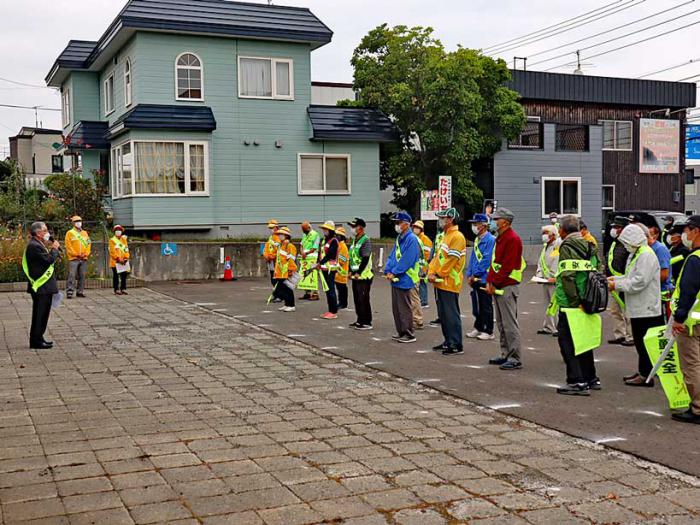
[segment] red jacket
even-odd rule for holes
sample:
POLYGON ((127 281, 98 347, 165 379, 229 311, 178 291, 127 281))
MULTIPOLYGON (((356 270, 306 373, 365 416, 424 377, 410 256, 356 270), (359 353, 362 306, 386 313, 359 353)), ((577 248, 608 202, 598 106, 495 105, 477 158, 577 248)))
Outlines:
POLYGON ((523 244, 521 239, 511 227, 504 232, 496 237, 495 254, 494 262, 501 265, 500 272, 495 272, 492 265, 487 276, 487 283, 492 283, 496 289, 518 284, 518 282, 509 277, 511 271, 520 269, 522 262, 523 244))

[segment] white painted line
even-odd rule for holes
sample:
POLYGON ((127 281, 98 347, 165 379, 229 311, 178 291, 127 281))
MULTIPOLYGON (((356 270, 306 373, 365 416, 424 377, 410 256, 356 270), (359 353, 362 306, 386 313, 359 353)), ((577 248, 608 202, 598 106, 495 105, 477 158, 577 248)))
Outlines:
POLYGON ((368 366, 382 364, 384 363, 381 361, 372 361, 368 362, 365 362, 364 365, 368 366))
POLYGON ((246 315, 235 315, 232 317, 240 319, 242 318, 246 318, 250 316, 246 315))
POLYGON ((200 306, 214 306, 218 303, 208 302, 196 302, 195 305, 200 306))
POLYGON ((534 347, 526 347, 527 350, 532 350, 530 351, 535 350, 537 349, 534 347))
POLYGON ((539 302, 535 301, 530 301, 529 304, 534 305, 540 304, 539 302))
POLYGON ((378 342, 383 340, 380 338, 373 337, 371 338, 373 341, 377 341, 378 342))
POLYGON ((489 408, 496 410, 504 409, 509 408, 514 408, 521 407, 522 405, 518 403, 511 403, 509 404, 504 404, 490 405, 489 408))
POLYGON ((321 350, 334 350, 339 348, 336 346, 328 346, 326 347, 322 347, 321 350))
POLYGON ((428 378, 424 379, 418 379, 414 382, 419 383, 430 383, 441 382, 441 379, 437 378, 428 378))
POLYGON ((270 310, 264 310, 260 313, 274 313, 270 310))
POLYGON ((526 315, 530 315, 530 312, 526 311, 523 311, 519 313, 522 313, 520 314, 526 315))
POLYGON ((594 443, 599 444, 611 443, 612 442, 626 441, 626 438, 618 437, 610 437, 608 438, 604 438, 597 440, 594 441, 594 443))
POLYGON ((308 337, 304 334, 287 334, 287 337, 293 337, 291 338, 298 337, 308 337))
POLYGON ((335 327, 338 329, 344 330, 347 328, 344 326, 339 326, 341 325, 335 327))
POLYGON ((219 309, 214 309, 211 311, 216 312, 224 312, 228 310, 225 308, 221 308, 219 309))
POLYGON ((416 351, 416 353, 421 354, 431 353, 431 350, 420 350, 416 351))
POLYGON ((486 368, 485 366, 481 365, 464 365, 464 367, 474 369, 481 369, 486 368))
POLYGON ((269 327, 273 325, 268 324, 259 324, 256 326, 263 327, 269 327))
POLYGON ((649 415, 657 417, 665 417, 664 415, 658 412, 653 411, 649 410, 638 410, 635 412, 642 414, 649 415))
POLYGON ((183 304, 185 305, 180 305, 177 307, 184 308, 193 308, 197 306, 196 304, 183 304))
POLYGON ((543 387, 550 388, 559 388, 561 385, 550 383, 538 383, 538 385, 543 387))
POLYGON ((430 412, 428 411, 422 410, 424 411, 419 411, 420 414, 430 414, 430 412))

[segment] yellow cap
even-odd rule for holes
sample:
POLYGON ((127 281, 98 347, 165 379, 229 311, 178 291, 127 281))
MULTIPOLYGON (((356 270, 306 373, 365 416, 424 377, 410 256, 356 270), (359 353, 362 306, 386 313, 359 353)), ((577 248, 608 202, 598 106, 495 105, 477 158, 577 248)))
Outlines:
POLYGON ((290 237, 291 239, 292 235, 291 232, 288 227, 284 226, 282 226, 277 230, 277 234, 284 234, 290 237))
POLYGON ((270 219, 272 220, 269 220, 267 226, 268 228, 272 228, 275 227, 279 225, 279 221, 274 219, 270 219))
POLYGON ((80 216, 76 215, 75 215, 71 217, 71 222, 83 221, 82 220, 82 218, 80 216))
POLYGON ((339 235, 343 235, 341 236, 347 237, 347 234, 345 229, 341 226, 338 226, 335 231, 339 235))
POLYGON ((422 220, 418 220, 414 222, 412 226, 420 228, 422 230, 424 230, 424 223, 422 220))
POLYGON ((332 221, 325 221, 320 227, 320 228, 335 232, 336 231, 336 227, 334 222, 332 221))

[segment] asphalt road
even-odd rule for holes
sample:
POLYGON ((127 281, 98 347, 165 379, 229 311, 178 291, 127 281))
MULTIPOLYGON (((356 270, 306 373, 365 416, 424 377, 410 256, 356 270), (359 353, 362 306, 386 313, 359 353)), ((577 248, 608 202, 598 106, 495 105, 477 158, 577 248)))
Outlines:
MULTIPOLYGON (((654 389, 626 387, 621 377, 636 370, 636 349, 604 344, 596 353, 596 364, 604 388, 588 397, 569 397, 556 394, 554 389, 566 380, 556 338, 535 334, 540 327, 545 306, 539 285, 531 284, 522 285, 519 309, 522 336, 524 369, 517 371, 502 371, 488 364, 488 359, 499 354, 497 341, 483 342, 465 338, 465 354, 446 358, 430 348, 443 340, 439 328, 429 328, 426 323, 435 317, 436 311, 431 296, 431 307, 424 310, 426 328, 418 333, 418 342, 411 344, 394 343, 390 338, 394 330, 391 314, 389 285, 384 279, 375 279, 371 296, 375 319, 373 332, 359 332, 348 328, 348 324, 355 321, 354 311, 342 311, 336 321, 323 320, 319 317, 325 310, 325 301, 314 302, 298 301, 296 313, 277 312, 277 304, 265 305, 271 289, 268 282, 261 279, 244 279, 234 282, 216 282, 158 283, 151 286, 154 290, 257 325, 386 372, 428 385, 439 390, 560 431, 630 453, 696 476, 700 475, 700 427, 672 421, 666 399, 659 384, 654 389)), ((461 297, 464 333, 471 330, 472 319, 468 294, 461 297)), ((607 314, 604 318, 604 341, 610 338, 611 323, 607 314)))

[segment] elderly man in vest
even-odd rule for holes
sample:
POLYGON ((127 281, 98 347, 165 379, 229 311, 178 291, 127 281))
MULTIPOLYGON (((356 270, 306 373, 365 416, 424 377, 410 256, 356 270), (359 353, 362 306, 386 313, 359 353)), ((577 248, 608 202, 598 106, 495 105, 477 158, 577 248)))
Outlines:
POLYGON ((682 237, 682 242, 692 253, 687 257, 676 282, 676 287, 672 299, 673 322, 672 326, 673 332, 677 337, 679 359, 686 386, 691 399, 691 405, 686 412, 672 414, 673 419, 683 422, 700 424, 700 305, 698 301, 700 297, 700 215, 690 216, 684 226, 682 237))
POLYGON ((372 259, 372 247, 370 237, 365 233, 366 223, 361 217, 356 217, 348 224, 353 230, 353 240, 349 252, 349 278, 352 283, 353 298, 357 320, 349 325, 352 329, 361 330, 372 330, 373 319, 370 299, 370 295, 373 278, 372 259))
MULTIPOLYGON (((557 270, 559 259, 559 247, 561 243, 557 229, 554 225, 546 225, 542 227, 542 235, 543 245, 538 262, 536 273, 537 278, 548 281, 542 283, 543 295, 546 309, 550 303, 554 294, 557 270)), ((557 317, 546 313, 543 323, 543 327, 536 332, 541 335, 557 335, 557 317)))
POLYGON ((492 297, 485 292, 486 279, 491 263, 496 238, 489 232, 489 219, 486 214, 476 213, 470 221, 472 232, 475 236, 474 243, 466 273, 467 277, 467 283, 471 288, 472 313, 474 317, 474 329, 466 334, 468 338, 476 338, 482 340, 494 340, 493 304, 492 297))
POLYGON ((463 350, 461 315, 459 304, 459 294, 461 290, 463 281, 463 273, 466 261, 466 240, 464 236, 459 230, 456 223, 459 219, 459 214, 456 209, 451 208, 436 213, 444 234, 440 244, 435 248, 436 254, 430 264, 428 272, 428 281, 434 284, 436 291, 438 315, 440 319, 443 336, 443 342, 432 350, 442 350, 442 354, 446 356, 462 354, 463 350))
MULTIPOLYGON (((277 253, 280 243, 280 239, 277 233, 278 230, 281 226, 277 220, 272 219, 268 221, 267 227, 270 232, 270 234, 264 246, 262 257, 265 259, 270 276, 270 280, 273 287, 275 286, 274 272, 277 253)), ((272 302, 283 302, 278 297, 272 302)))
POLYGON ((28 280, 27 292, 32 296, 32 316, 30 334, 30 349, 47 349, 52 347, 53 343, 44 339, 44 334, 47 327, 54 294, 58 294, 58 287, 54 270, 54 265, 59 257, 59 243, 51 238, 45 223, 41 222, 34 222, 30 228, 31 238, 28 243, 22 261, 23 270, 28 280))
MULTIPOLYGON (((619 236, 623 230, 629 223, 629 218, 621 216, 615 216, 612 221, 611 228, 609 233, 612 240, 608 249, 606 261, 606 274, 608 277, 621 276, 625 275, 628 256, 628 252, 624 245, 619 241, 619 236)), ((607 341, 610 344, 619 344, 625 346, 634 346, 630 321, 626 313, 624 302, 624 294, 616 291, 611 294, 613 300, 609 301, 609 311, 613 320, 613 338, 607 341)))
POLYGON ((500 333, 500 342, 501 356, 489 360, 489 364, 498 365, 501 370, 516 370, 522 368, 521 353, 521 340, 517 314, 517 303, 519 295, 519 284, 522 280, 525 263, 522 255, 523 251, 523 245, 522 241, 512 228, 514 214, 506 208, 499 208, 492 216, 497 228, 497 236, 493 259, 487 278, 486 292, 495 297, 497 325, 500 333))
MULTIPOLYGON (((318 260, 321 237, 318 231, 314 230, 310 222, 306 220, 301 226, 303 234, 301 241, 301 248, 299 253, 300 257, 300 272, 304 275, 308 273, 311 268, 315 267, 318 260)), ((316 288, 313 290, 304 289, 304 295, 299 299, 319 301, 318 289, 317 288, 318 284, 316 281, 316 288)))
POLYGON ((394 213, 393 219, 397 236, 395 245, 387 260, 384 270, 386 278, 391 282, 392 290, 392 309, 397 333, 391 338, 401 343, 412 343, 416 341, 414 330, 412 302, 412 295, 419 281, 419 266, 421 255, 418 239, 411 230, 411 215, 405 212, 394 213))
POLYGON ((66 286, 66 295, 68 299, 71 299, 75 290, 77 289, 76 297, 85 297, 84 292, 84 288, 87 271, 88 260, 91 254, 91 241, 88 232, 82 229, 82 217, 75 215, 70 219, 73 224, 73 228, 67 231, 65 238, 65 248, 68 259, 68 274, 66 286))

